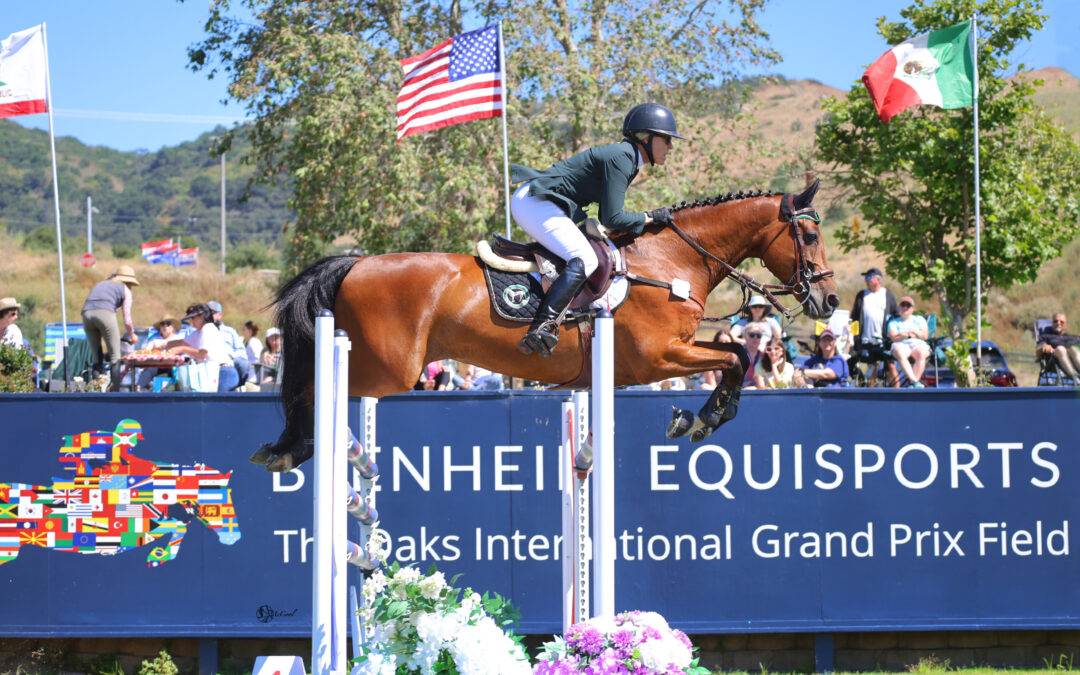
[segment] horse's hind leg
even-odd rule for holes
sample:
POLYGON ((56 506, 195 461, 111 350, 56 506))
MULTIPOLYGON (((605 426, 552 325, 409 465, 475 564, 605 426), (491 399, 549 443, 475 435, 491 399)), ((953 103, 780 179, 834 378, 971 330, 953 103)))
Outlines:
POLYGON ((263 444, 249 459, 252 463, 265 466, 267 471, 280 472, 288 472, 314 455, 314 432, 313 389, 309 389, 302 397, 291 406, 286 416, 285 428, 274 443, 263 444))

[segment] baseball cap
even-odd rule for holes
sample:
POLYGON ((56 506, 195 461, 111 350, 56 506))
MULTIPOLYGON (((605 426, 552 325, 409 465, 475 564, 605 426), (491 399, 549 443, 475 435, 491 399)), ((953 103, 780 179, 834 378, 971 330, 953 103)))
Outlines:
POLYGON ((865 277, 869 277, 872 276, 883 277, 883 273, 878 267, 872 267, 861 274, 865 277))
POLYGON ((819 339, 823 338, 827 336, 832 337, 834 340, 836 337, 835 333, 829 328, 825 328, 819 336, 819 339))
POLYGON ((214 312, 223 312, 222 306, 219 302, 215 301, 208 301, 207 306, 214 312))
POLYGON ((280 336, 281 332, 279 328, 275 327, 270 327, 266 332, 265 337, 268 338, 274 336, 280 336))
POLYGON ((915 303, 912 297, 908 295, 909 296, 904 296, 899 299, 899 304, 907 303, 914 307, 915 303))

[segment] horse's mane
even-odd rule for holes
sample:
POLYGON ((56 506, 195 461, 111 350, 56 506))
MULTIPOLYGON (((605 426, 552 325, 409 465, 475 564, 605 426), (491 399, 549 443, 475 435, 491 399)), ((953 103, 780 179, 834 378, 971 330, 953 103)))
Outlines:
POLYGON ((675 212, 686 209, 708 206, 714 206, 722 203, 744 199, 753 198, 775 196, 782 194, 770 191, 769 192, 757 191, 744 192, 720 194, 715 197, 707 198, 703 200, 696 200, 690 204, 685 201, 677 205, 672 205, 671 211, 675 212))

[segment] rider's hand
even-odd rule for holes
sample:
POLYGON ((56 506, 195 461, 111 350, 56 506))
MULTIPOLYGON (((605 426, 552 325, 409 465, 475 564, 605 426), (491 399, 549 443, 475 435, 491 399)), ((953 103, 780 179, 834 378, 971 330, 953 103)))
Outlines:
POLYGON ((646 212, 646 215, 651 219, 653 223, 664 226, 673 225, 673 220, 671 211, 668 207, 663 207, 658 209, 646 212))

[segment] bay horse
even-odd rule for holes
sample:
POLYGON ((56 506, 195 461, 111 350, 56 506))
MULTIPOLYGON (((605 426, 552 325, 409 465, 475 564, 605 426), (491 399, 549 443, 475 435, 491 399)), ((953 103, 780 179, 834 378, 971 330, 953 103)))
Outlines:
MULTIPOLYGON (((283 333, 282 399, 287 426, 275 443, 263 445, 249 460, 272 471, 287 471, 313 455, 314 317, 319 308, 333 308, 336 326, 347 331, 353 347, 349 362, 349 394, 355 396, 381 397, 411 390, 428 362, 451 358, 515 377, 555 384, 578 382, 588 358, 575 323, 564 324, 560 343, 549 358, 522 354, 516 347, 529 325, 505 320, 493 310, 480 261, 472 255, 439 253, 401 253, 365 257, 337 256, 321 259, 287 283, 274 299, 275 321, 283 333)), ((625 260, 632 291, 615 314, 615 386, 647 383, 722 368, 724 377, 698 415, 678 410, 667 430, 669 438, 692 433, 696 442, 736 415, 741 381, 750 361, 740 344, 695 341, 707 294, 729 275, 747 288, 764 294, 787 318, 793 315, 778 302, 773 292, 794 294, 799 310, 814 318, 827 318, 840 303, 819 230, 820 217, 811 204, 819 186, 817 181, 800 194, 731 194, 672 208, 674 226, 651 225, 639 236, 614 236, 625 260), (758 284, 736 268, 746 258, 758 258, 783 284, 758 284), (689 282, 689 294, 672 292, 672 280, 689 282)))

